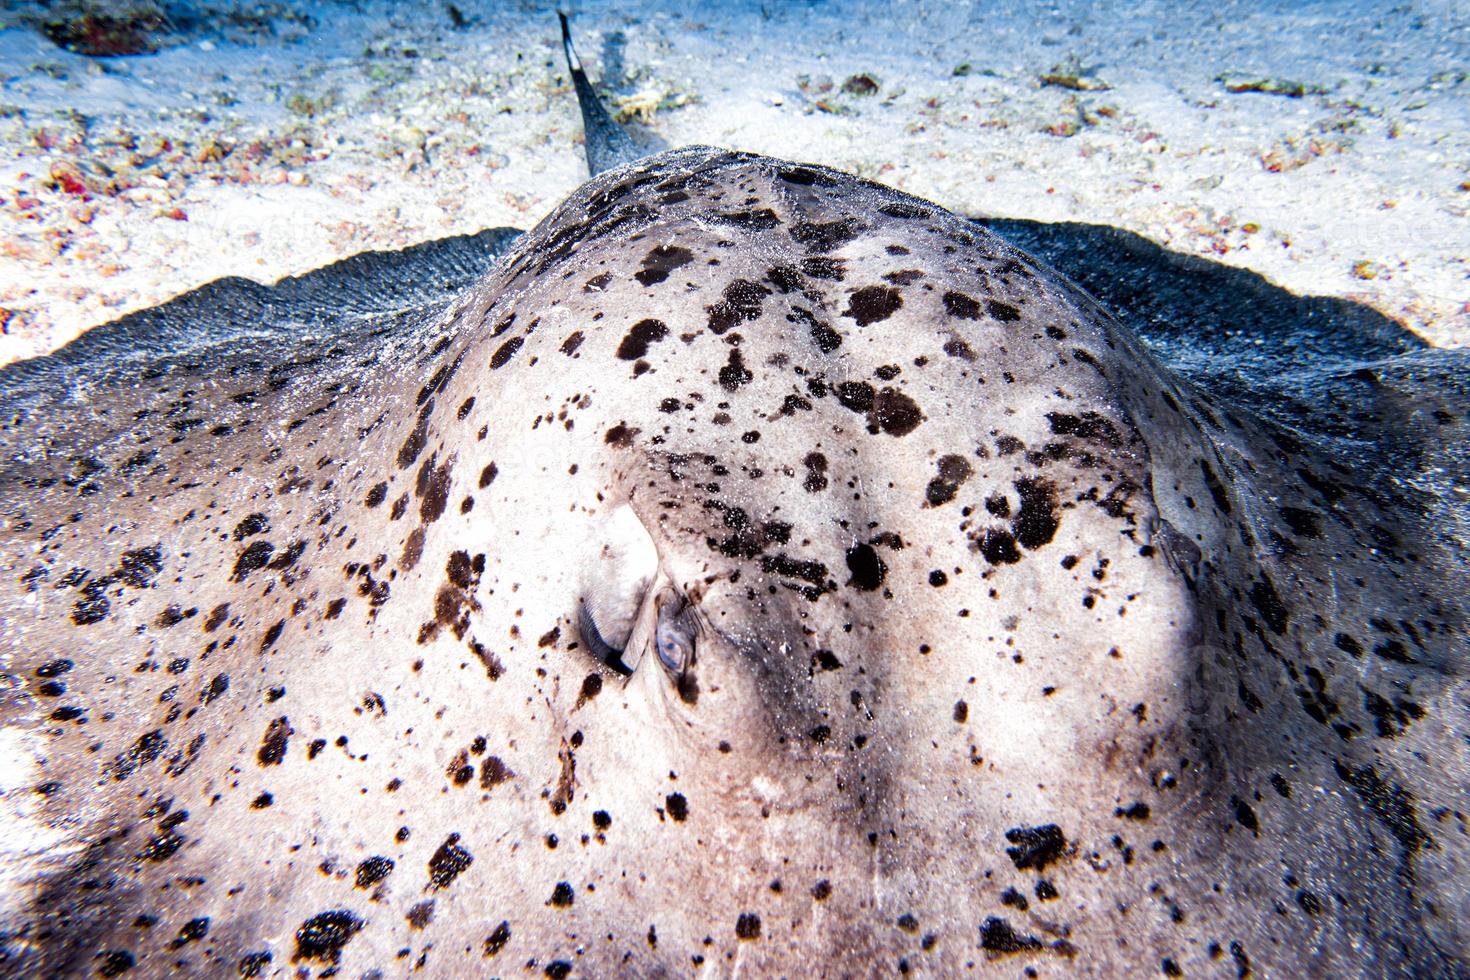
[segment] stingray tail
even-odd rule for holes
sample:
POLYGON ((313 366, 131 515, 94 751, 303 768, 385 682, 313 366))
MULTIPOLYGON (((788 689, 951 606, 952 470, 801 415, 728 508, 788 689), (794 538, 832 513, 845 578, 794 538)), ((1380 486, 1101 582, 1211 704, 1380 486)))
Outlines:
POLYGON ((644 155, 625 131, 614 121, 598 98, 582 67, 572 42, 567 14, 558 10, 564 52, 578 99, 584 126, 586 154, 590 172, 594 176, 639 159, 644 155))

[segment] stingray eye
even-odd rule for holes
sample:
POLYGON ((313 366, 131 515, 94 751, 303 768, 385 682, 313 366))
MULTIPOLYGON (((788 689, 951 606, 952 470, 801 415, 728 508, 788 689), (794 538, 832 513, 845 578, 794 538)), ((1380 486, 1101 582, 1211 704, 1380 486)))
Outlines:
POLYGON ((595 540, 595 550, 584 567, 583 584, 578 611, 579 630, 586 645, 594 657, 621 673, 629 674, 636 668, 640 651, 627 649, 640 611, 657 574, 658 556, 653 542, 640 520, 630 507, 623 505, 611 511, 595 540))
POLYGON ((660 661, 665 668, 677 676, 685 673, 692 665, 694 657, 696 626, 694 617, 687 601, 670 593, 665 593, 660 599, 655 630, 654 645, 660 661))

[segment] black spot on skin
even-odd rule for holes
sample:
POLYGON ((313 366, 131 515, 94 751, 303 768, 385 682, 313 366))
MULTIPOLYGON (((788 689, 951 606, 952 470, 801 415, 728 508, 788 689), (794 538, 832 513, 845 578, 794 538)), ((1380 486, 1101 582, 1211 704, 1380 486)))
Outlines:
POLYGON ((105 578, 92 581, 82 588, 82 596, 75 601, 71 618, 73 623, 80 626, 93 624, 106 619, 111 609, 111 603, 106 594, 106 589, 110 582, 105 578))
POLYGON ((1115 808, 1115 816, 1122 818, 1141 821, 1149 820, 1151 811, 1147 804, 1140 801, 1134 803, 1126 808, 1115 808))
POLYGON ((941 506, 953 500, 957 494, 959 486, 969 479, 974 470, 963 457, 949 453, 937 461, 938 475, 929 482, 926 489, 926 505, 930 507, 941 506))
POLYGON ((493 755, 486 758, 481 765, 480 785, 482 789, 488 789, 507 781, 515 775, 503 762, 499 757, 493 755))
POLYGON ((1323 907, 1319 898, 1311 892, 1304 890, 1299 890, 1296 894, 1296 900, 1305 913, 1311 916, 1319 915, 1323 911, 1323 907))
POLYGON ((1056 505, 1056 488, 1047 481, 1030 478, 1023 478, 1013 483, 1020 498, 1020 509, 1012 525, 1016 539, 1025 549, 1034 550, 1050 542, 1059 526, 1056 505))
POLYGON ((1041 941, 1034 936, 1018 934, 1005 919, 993 916, 987 918, 981 926, 980 947, 990 953, 1007 954, 1039 950, 1043 947, 1041 941))
POLYGON ((587 674, 583 682, 576 702, 579 707, 596 698, 602 690, 604 683, 602 676, 596 672, 587 674))
POLYGON ((968 720, 968 706, 965 701, 961 700, 955 703, 953 710, 953 720, 957 723, 963 724, 968 720))
POLYGON ((804 284, 801 275, 795 267, 787 265, 774 267, 767 272, 766 281, 771 283, 784 295, 802 289, 804 284))
POLYGON ((292 567, 305 551, 307 546, 306 541, 298 541, 293 543, 267 564, 270 569, 278 571, 283 571, 292 567))
POLYGON ((359 863, 355 873, 355 888, 368 888, 386 879, 392 872, 395 866, 395 862, 389 858, 381 856, 373 856, 359 863))
POLYGON ((649 287, 665 281, 672 271, 692 262, 693 256, 691 251, 676 245, 660 245, 649 252, 642 261, 642 270, 633 276, 644 286, 649 287))
POLYGON ((1382 658, 1394 662, 1409 665, 1417 664, 1416 660, 1408 655, 1407 649, 1402 642, 1396 639, 1389 638, 1382 643, 1374 644, 1373 653, 1382 658))
POLYGON ((740 322, 756 320, 760 316, 762 299, 771 294, 770 290, 756 283, 743 279, 736 279, 725 288, 722 300, 707 309, 709 314, 708 326, 712 333, 721 335, 740 322))
POLYGON ((1259 822, 1254 810, 1245 802, 1236 797, 1232 797, 1230 802, 1233 809, 1236 821, 1254 834, 1259 835, 1259 822))
POLYGON ((800 223, 793 226, 790 233, 794 240, 805 247, 809 252, 828 253, 854 239, 863 228, 855 219, 848 218, 831 222, 821 223, 800 223))
POLYGON ((764 231, 772 229, 782 223, 776 214, 771 209, 767 208, 756 211, 744 211, 720 213, 713 214, 713 218, 720 223, 752 231, 764 231))
POLYGON ((789 416, 793 415, 798 411, 811 411, 813 406, 809 400, 798 395, 790 394, 784 398, 780 412, 783 416, 789 416))
POLYGON ((200 696, 201 702, 208 705, 228 691, 229 687, 229 676, 221 673, 216 675, 210 682, 206 688, 201 691, 200 696))
POLYGON ((943 350, 946 355, 972 363, 976 358, 974 351, 964 340, 957 338, 952 338, 943 344, 943 350))
POLYGON ((874 424, 884 432, 892 436, 898 437, 906 435, 918 427, 924 419, 924 415, 915 402, 904 393, 895 388, 885 387, 876 395, 873 413, 869 421, 871 428, 874 424))
POLYGON ((687 800, 683 794, 675 792, 667 795, 665 801, 666 812, 675 822, 682 822, 687 819, 689 812, 687 800))
POLYGON ((483 955, 489 957, 498 954, 508 943, 512 934, 508 921, 504 920, 489 934, 484 943, 483 955))
POLYGON ((451 363, 442 365, 438 368, 429 380, 421 389, 416 398, 416 405, 422 405, 432 396, 443 388, 458 370, 462 363, 464 356, 462 351, 451 363))
POLYGON ((472 559, 467 551, 459 550, 451 554, 446 564, 446 574, 450 582, 459 589, 470 590, 477 583, 484 566, 483 556, 479 556, 478 560, 472 559))
POLYGON ((270 555, 275 554, 275 546, 268 541, 256 541, 240 553, 240 557, 235 558, 235 571, 230 578, 242 583, 251 573, 264 568, 270 559, 270 555))
POLYGON ((850 296, 848 309, 840 315, 852 319, 861 327, 887 319, 904 305, 898 289, 882 286, 869 286, 854 291, 850 296))
POLYGON ((982 533, 977 543, 978 550, 989 563, 996 565, 1018 563, 1021 557, 1014 538, 1010 532, 1002 529, 989 528, 982 533))
POLYGON ((1271 630, 1278 635, 1284 635, 1289 622, 1289 613, 1276 590, 1271 579, 1263 572, 1260 580, 1253 585, 1249 593, 1249 599, 1271 630))
POLYGON ((160 728, 140 736, 125 754, 120 754, 114 759, 111 769, 115 781, 124 781, 135 772, 138 767, 154 761, 167 747, 168 741, 160 728))
MULTIPOLYGON (((762 556, 761 567, 763 572, 787 578, 808 582, 817 595, 826 590, 826 583, 829 573, 827 567, 822 563, 811 560, 794 559, 783 553, 773 556, 762 556)), ((806 593, 810 598, 812 593, 806 593)))
POLYGON ((436 466, 436 456, 432 455, 421 467, 416 486, 416 492, 421 496, 420 515, 424 525, 431 524, 442 516, 446 509, 451 480, 452 458, 436 466))
POLYGON ((760 916, 756 913, 746 912, 738 916, 735 928, 736 936, 742 941, 753 941, 759 939, 761 934, 762 924, 760 916))
POLYGON ((252 980, 263 975, 268 966, 273 960, 273 955, 269 950, 250 953, 241 958, 237 966, 238 976, 244 980, 252 980))
POLYGON ((623 422, 619 422, 618 424, 608 429, 604 437, 604 443, 619 448, 627 448, 631 446, 634 438, 641 430, 634 427, 630 427, 623 422))
POLYGON ((206 633, 212 632, 220 626, 227 619, 229 612, 229 603, 223 603, 214 607, 204 621, 203 628, 206 633))
POLYGON ((1339 778, 1351 788, 1364 804, 1398 841, 1408 855, 1412 855, 1422 848, 1432 844, 1432 840, 1419 825, 1413 796, 1398 785, 1386 782, 1372 765, 1354 766, 1334 759, 1334 768, 1339 778))
POLYGON ((800 264, 801 272, 809 277, 822 280, 840 282, 845 280, 845 262, 841 259, 822 256, 803 258, 800 264))
POLYGON ((556 884, 549 900, 550 905, 557 908, 566 908, 572 906, 575 900, 575 894, 570 884, 564 880, 556 884))
POLYGON ((837 385, 834 390, 840 404, 852 411, 860 413, 866 413, 872 410, 874 401, 875 391, 872 385, 866 382, 844 382, 837 385))
POLYGON ((150 587, 157 575, 162 569, 161 547, 156 545, 148 548, 129 550, 122 555, 118 567, 113 573, 113 578, 130 587, 141 589, 150 587))
POLYGON ((848 585, 864 591, 874 591, 881 586, 886 576, 886 566, 873 548, 866 544, 858 544, 846 550, 846 562, 851 574, 848 585))
POLYGON ((44 678, 52 678, 64 675, 74 667, 74 662, 68 659, 63 658, 49 661, 36 668, 34 672, 37 677, 44 678))
POLYGON ((1283 506, 1279 511, 1282 518, 1290 528, 1295 536, 1316 539, 1321 537, 1321 528, 1318 514, 1311 510, 1289 506, 1283 506))
POLYGON ((929 573, 928 580, 930 585, 937 588, 945 586, 948 582, 948 576, 943 570, 935 569, 929 573))
POLYGON ((427 443, 427 434, 429 422, 436 403, 431 399, 421 410, 415 426, 400 448, 397 457, 397 464, 400 469, 405 469, 415 462, 427 443))
POLYGON ((509 339, 500 346, 492 356, 489 365, 491 369, 499 369, 509 362, 524 343, 524 337, 517 336, 509 339))
POLYGON ((1015 908, 1021 911, 1027 911, 1029 908, 1029 900, 1020 892, 1014 888, 1007 888, 1000 896, 1001 904, 1015 908))
POLYGON ((1002 322, 1015 322, 1021 318, 1021 313, 1017 307, 993 299, 986 302, 987 311, 992 318, 1002 322))
POLYGON ((270 649, 279 638, 283 632, 285 623, 284 620, 280 620, 267 629, 261 640, 259 651, 263 653, 270 649))
POLYGON ((1046 417, 1053 434, 1074 436, 1082 439, 1101 442, 1110 445, 1119 445, 1123 440, 1117 427, 1110 419, 1096 412, 1087 411, 1077 415, 1055 412, 1047 413, 1046 417))
POLYGON ((797 166, 778 171, 778 177, 784 181, 792 184, 804 186, 815 185, 825 187, 833 186, 836 182, 833 178, 806 167, 797 166))
POLYGON ((616 352, 618 358, 624 360, 636 360, 646 355, 650 344, 663 340, 668 336, 667 326, 661 321, 649 318, 640 321, 632 326, 627 334, 622 340, 616 352))
POLYGON ((124 950, 114 950, 98 953, 96 971, 98 976, 105 978, 115 978, 131 970, 136 963, 136 959, 130 951, 124 950))
POLYGON ((365 506, 372 508, 376 507, 382 504, 386 499, 388 487, 386 482, 379 482, 370 489, 364 500, 365 506))
POLYGON ((271 721, 267 727, 257 754, 258 763, 262 766, 279 765, 286 755, 290 736, 295 731, 290 725, 287 717, 283 716, 271 721))
POLYGON ((584 341, 584 335, 582 331, 575 331, 567 337, 560 346, 560 352, 568 356, 573 355, 584 341))
POLYGON ((931 212, 923 208, 904 202, 897 202, 883 205, 879 208, 879 212, 894 218, 906 219, 927 218, 931 216, 931 212))
POLYGON ((741 354, 738 348, 732 348, 729 353, 728 362, 719 370, 719 383, 726 390, 732 392, 752 380, 753 374, 746 368, 741 354))
POLYGON ((1031 868, 1041 871, 1061 857, 1066 849, 1066 839, 1058 825, 1049 824, 1032 827, 1017 827, 1006 831, 1006 839, 1016 846, 1007 848, 1007 853, 1017 868, 1023 870, 1031 868))
POLYGON ((436 890, 445 888, 452 884, 456 877, 470 866, 474 859, 470 852, 459 846, 460 835, 452 832, 435 852, 428 862, 430 886, 436 890))
POLYGON ((947 291, 942 298, 945 309, 949 315, 960 319, 977 320, 981 318, 980 304, 970 296, 954 291, 947 291))
POLYGON ((295 934, 296 946, 292 961, 315 960, 326 963, 335 963, 339 961, 343 947, 363 928, 364 921, 347 909, 335 909, 318 914, 305 921, 295 934))
POLYGON ((411 929, 421 930, 427 927, 433 920, 435 908, 435 899, 427 899, 413 905, 405 917, 409 923, 411 929))
POLYGON ((843 339, 841 334, 808 310, 797 306, 787 318, 793 322, 802 322, 808 325, 813 342, 822 353, 831 353, 841 346, 843 339))
POLYGON ((240 541, 247 537, 270 531, 270 522, 263 513, 252 513, 241 520, 234 529, 233 536, 236 541, 240 541))
POLYGON ((1376 729, 1380 737, 1393 738, 1400 736, 1414 721, 1421 720, 1425 715, 1424 708, 1412 702, 1400 700, 1396 703, 1383 696, 1364 688, 1364 707, 1375 719, 1376 729))
POLYGON ((153 837, 139 854, 139 858, 155 862, 161 862, 171 857, 184 843, 184 839, 171 828, 164 833, 153 837))

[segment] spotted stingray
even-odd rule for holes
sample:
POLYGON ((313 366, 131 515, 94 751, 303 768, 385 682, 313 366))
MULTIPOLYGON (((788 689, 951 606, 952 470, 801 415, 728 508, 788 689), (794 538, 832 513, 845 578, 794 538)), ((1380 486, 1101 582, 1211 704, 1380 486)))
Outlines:
MULTIPOLYGON (((1466 975, 1470 906, 1467 806, 1465 356, 1427 350, 1250 375, 1198 356, 1219 338, 1179 336, 1153 350, 1078 287, 974 222, 884 186, 825 168, 699 146, 635 158, 603 123, 579 69, 594 161, 610 164, 523 237, 495 230, 448 246, 358 258, 271 288, 231 279, 98 330, 55 355, 0 371, 0 603, 4 774, 0 970, 6 975, 437 976, 962 974, 1231 976, 1466 975)), ((1283 349, 1314 326, 1282 324, 1283 349)))

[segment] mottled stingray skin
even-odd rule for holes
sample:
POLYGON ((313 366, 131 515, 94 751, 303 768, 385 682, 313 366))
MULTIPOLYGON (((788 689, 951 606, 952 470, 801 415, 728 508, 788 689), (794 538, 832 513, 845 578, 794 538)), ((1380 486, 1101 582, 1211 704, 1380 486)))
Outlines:
POLYGON ((1231 976, 1466 974, 1467 890, 1463 388, 1414 383, 1412 363, 1374 373, 1376 407, 1324 436, 1263 421, 1178 379, 1086 296, 999 239, 935 206, 841 173, 697 147, 664 154, 589 182, 458 300, 422 284, 395 289, 364 271, 340 290, 295 298, 239 287, 163 320, 164 350, 100 339, 92 354, 14 369, 4 377, 3 544, 6 973, 266 976, 677 975, 1057 974, 1231 976), (610 516, 627 506, 648 531, 668 585, 642 604, 628 659, 646 642, 660 602, 689 601, 700 624, 693 670, 677 680, 651 655, 625 680, 592 657, 577 614, 587 590, 633 587, 607 553, 610 516))

